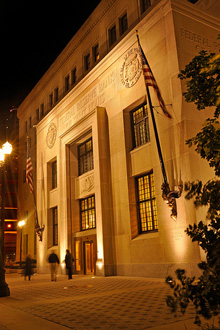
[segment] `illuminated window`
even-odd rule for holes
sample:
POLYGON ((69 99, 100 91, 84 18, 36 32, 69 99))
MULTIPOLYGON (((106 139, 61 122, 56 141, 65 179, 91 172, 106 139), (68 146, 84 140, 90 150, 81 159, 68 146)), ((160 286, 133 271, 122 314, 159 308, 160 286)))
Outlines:
POLYGON ((139 227, 141 234, 142 232, 157 231, 158 229, 158 221, 156 204, 155 191, 154 177, 153 173, 150 173, 145 175, 138 178, 137 179, 138 204, 139 216, 139 227))
POLYGON ((90 139, 84 142, 83 144, 79 145, 78 150, 79 171, 79 175, 81 175, 93 169, 94 168, 93 159, 93 151, 92 138, 90 138, 90 139))
POLYGON ((151 0, 141 0, 141 12, 144 13, 151 5, 151 0))
POLYGON ((115 25, 109 29, 109 47, 111 47, 116 41, 116 25, 115 25))
POLYGON ((119 26, 120 32, 120 36, 124 34, 128 28, 128 26, 127 13, 125 13, 119 20, 119 26))
POLYGON ((96 228, 95 206, 95 196, 91 196, 91 197, 84 199, 80 200, 80 207, 81 225, 81 230, 84 230, 96 228))
POLYGON ((138 147, 150 141, 149 123, 148 110, 147 106, 148 105, 144 104, 143 105, 139 107, 132 112, 133 135, 134 145, 134 147, 138 147))
POLYGON ((53 208, 52 209, 52 219, 53 235, 53 246, 58 245, 58 213, 57 206, 53 208))
POLYGON ((99 46, 97 43, 97 45, 93 47, 93 56, 94 62, 97 62, 98 61, 100 57, 99 52, 99 46))

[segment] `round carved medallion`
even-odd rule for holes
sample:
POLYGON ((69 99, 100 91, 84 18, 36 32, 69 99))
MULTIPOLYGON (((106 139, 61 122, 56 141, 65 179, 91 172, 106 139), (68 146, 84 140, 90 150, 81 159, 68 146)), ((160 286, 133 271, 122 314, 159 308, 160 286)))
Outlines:
POLYGON ((57 130, 56 125, 53 123, 52 122, 49 126, 47 134, 46 141, 48 148, 52 148, 53 147, 56 140, 57 130))
POLYGON ((128 88, 134 86, 140 77, 142 72, 142 68, 141 57, 139 50, 137 48, 133 48, 125 55, 123 64, 120 71, 120 77, 123 85, 128 88))

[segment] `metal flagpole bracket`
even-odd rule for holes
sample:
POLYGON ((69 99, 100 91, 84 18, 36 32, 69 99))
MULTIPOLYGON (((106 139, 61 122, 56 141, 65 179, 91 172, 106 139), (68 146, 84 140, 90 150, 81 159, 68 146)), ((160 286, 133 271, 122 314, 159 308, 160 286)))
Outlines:
POLYGON ((177 210, 176 199, 180 197, 182 193, 183 189, 183 185, 181 184, 179 184, 178 189, 180 190, 176 190, 170 191, 170 189, 169 184, 164 182, 161 187, 162 191, 162 197, 163 199, 168 205, 171 210, 171 218, 176 221, 177 219, 177 210))
POLYGON ((36 223, 35 227, 35 231, 39 238, 39 241, 42 241, 43 236, 43 232, 45 228, 45 226, 44 224, 41 228, 38 223, 37 225, 36 223))

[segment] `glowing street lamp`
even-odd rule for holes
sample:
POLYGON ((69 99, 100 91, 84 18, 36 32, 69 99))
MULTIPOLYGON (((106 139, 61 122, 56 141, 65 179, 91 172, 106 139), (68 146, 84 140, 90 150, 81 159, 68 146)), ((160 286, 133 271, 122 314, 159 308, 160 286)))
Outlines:
POLYGON ((1 189, 1 215, 0 236, 0 297, 10 296, 10 291, 6 282, 5 281, 4 259, 4 235, 5 215, 5 155, 9 155, 12 151, 12 147, 10 143, 6 142, 0 150, 0 166, 2 174, 1 189))

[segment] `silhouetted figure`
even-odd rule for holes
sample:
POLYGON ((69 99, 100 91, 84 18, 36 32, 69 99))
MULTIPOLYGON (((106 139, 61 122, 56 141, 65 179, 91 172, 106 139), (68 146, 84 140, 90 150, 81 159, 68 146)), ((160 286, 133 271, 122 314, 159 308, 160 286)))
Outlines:
POLYGON ((26 280, 27 275, 29 280, 30 282, 31 276, 32 274, 33 276, 32 263, 31 256, 29 255, 27 255, 25 265, 25 274, 24 272, 25 280, 26 280))
POLYGON ((72 255, 69 251, 68 249, 66 250, 65 261, 66 267, 68 275, 68 279, 72 279, 72 268, 74 259, 73 259, 72 255))
POLYGON ((50 264, 51 272, 51 281, 56 281, 57 274, 58 268, 58 266, 60 262, 58 257, 54 252, 53 250, 52 252, 49 256, 48 260, 50 264))

